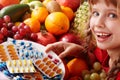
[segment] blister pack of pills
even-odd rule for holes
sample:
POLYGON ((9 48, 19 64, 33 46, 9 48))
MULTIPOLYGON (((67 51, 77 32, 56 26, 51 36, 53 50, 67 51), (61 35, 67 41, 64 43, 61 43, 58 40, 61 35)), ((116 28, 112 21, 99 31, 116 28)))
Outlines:
POLYGON ((7 42, 10 44, 14 44, 15 45, 18 52, 18 55, 21 60, 27 59, 25 60, 31 60, 36 67, 43 75, 43 79, 45 80, 54 79, 56 78, 58 80, 63 80, 63 78, 65 74, 65 69, 64 65, 62 61, 55 53, 51 51, 47 53, 45 53, 45 48, 44 46, 34 42, 22 40, 16 40, 9 38, 7 42))
POLYGON ((12 73, 32 73, 36 72, 35 67, 33 65, 31 60, 27 60, 23 59, 25 60, 10 60, 6 61, 7 67, 11 74, 12 73))
POLYGON ((0 60, 3 61, 11 60, 15 60, 19 59, 17 52, 17 51, 14 44, 4 43, 2 44, 0 44, 0 60))

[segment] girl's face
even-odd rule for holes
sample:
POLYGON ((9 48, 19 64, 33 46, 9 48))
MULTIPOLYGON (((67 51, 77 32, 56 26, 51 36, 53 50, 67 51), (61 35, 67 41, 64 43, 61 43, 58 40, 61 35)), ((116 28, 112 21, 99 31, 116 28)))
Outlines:
POLYGON ((99 0, 96 4, 92 5, 91 12, 90 24, 90 28, 92 32, 95 37, 97 43, 98 44, 96 45, 102 49, 108 49, 106 50, 116 49, 120 48, 120 13, 117 12, 117 8, 111 4, 107 5, 105 2, 105 0, 99 0))

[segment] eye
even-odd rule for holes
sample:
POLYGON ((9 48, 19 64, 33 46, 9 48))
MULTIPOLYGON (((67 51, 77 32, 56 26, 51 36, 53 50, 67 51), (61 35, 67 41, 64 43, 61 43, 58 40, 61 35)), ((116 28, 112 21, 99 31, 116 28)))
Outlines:
POLYGON ((95 10, 92 14, 94 15, 92 16, 99 16, 99 13, 96 11, 95 10))
POLYGON ((107 16, 111 18, 116 18, 118 16, 116 15, 117 14, 111 13, 107 16))

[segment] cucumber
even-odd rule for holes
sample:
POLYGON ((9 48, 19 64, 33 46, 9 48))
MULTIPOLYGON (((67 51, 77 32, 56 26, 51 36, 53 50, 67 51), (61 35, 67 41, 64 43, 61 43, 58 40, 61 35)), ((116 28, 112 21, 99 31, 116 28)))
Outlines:
POLYGON ((1 18, 6 15, 9 15, 10 16, 12 21, 15 22, 21 18, 24 14, 26 11, 30 10, 30 8, 28 4, 13 4, 15 5, 10 5, 5 7, 0 10, 0 16, 1 18))

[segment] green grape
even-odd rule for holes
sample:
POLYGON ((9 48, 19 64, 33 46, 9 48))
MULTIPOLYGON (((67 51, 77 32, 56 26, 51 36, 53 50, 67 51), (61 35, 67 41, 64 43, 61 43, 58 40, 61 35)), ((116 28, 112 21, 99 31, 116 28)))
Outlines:
POLYGON ((101 64, 99 62, 95 62, 93 65, 93 69, 96 71, 100 71, 101 69, 101 64))
POLYGON ((97 73, 93 73, 90 75, 90 79, 93 80, 100 80, 100 75, 97 73))
POLYGON ((100 74, 100 78, 105 79, 107 75, 106 74, 105 72, 101 72, 100 74))
POLYGON ((83 70, 82 72, 82 76, 83 78, 86 74, 90 74, 90 71, 88 70, 83 70))
POLYGON ((85 74, 84 79, 85 80, 90 80, 90 74, 85 74))

